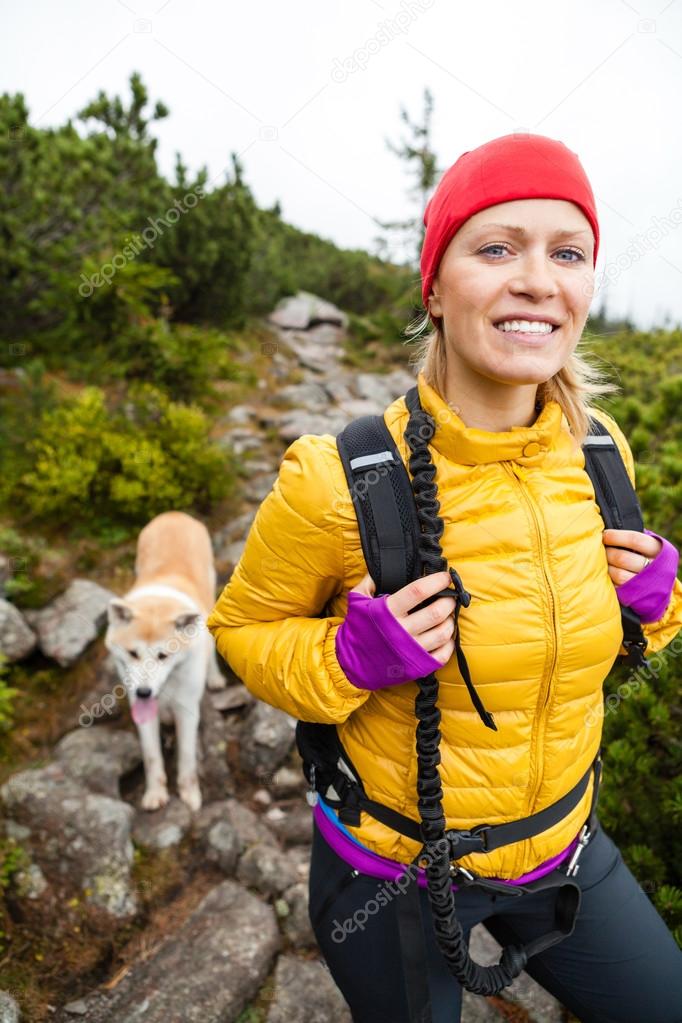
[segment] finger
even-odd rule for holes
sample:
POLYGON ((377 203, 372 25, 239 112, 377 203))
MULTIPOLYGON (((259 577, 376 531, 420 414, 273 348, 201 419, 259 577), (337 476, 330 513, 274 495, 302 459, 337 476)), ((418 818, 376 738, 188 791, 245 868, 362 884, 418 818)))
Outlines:
POLYGON ((434 628, 429 629, 415 637, 427 652, 431 653, 451 640, 455 631, 454 617, 451 615, 434 628))
POLYGON ((647 535, 637 531, 608 528, 603 531, 602 536, 604 541, 611 544, 619 546, 631 546, 638 541, 635 538, 647 535))
POLYGON ((603 531, 603 542, 617 548, 626 548, 636 553, 641 553, 648 557, 654 558, 660 550, 660 543, 655 537, 651 537, 642 532, 633 530, 623 530, 607 529, 603 531))
POLYGON ((454 651, 454 641, 450 640, 434 651, 429 651, 433 657, 441 661, 441 664, 446 664, 450 659, 454 651))
POLYGON ((442 597, 419 611, 399 617, 400 624, 411 634, 416 637, 422 637, 430 631, 436 629, 449 618, 453 618, 455 603, 454 598, 442 597))
POLYGON ((395 593, 390 595, 387 602, 392 613, 399 618, 406 614, 411 609, 428 597, 451 585, 451 580, 448 572, 443 571, 419 578, 403 587, 395 593))
POLYGON ((645 566, 643 558, 648 557, 653 561, 658 554, 647 555, 642 553, 637 553, 630 551, 624 551, 617 549, 609 549, 607 552, 607 560, 610 566, 629 572, 638 574, 645 566))
POLYGON ((617 568, 613 568, 608 571, 615 586, 620 586, 629 581, 630 579, 635 578, 638 573, 635 573, 617 568))

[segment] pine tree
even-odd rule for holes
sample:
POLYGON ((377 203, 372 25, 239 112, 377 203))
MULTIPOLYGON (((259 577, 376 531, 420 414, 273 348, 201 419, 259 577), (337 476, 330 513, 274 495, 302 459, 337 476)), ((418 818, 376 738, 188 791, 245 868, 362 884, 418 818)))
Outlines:
MULTIPOLYGON (((410 120, 406 107, 401 107, 401 119, 408 127, 412 137, 402 139, 399 146, 394 145, 389 139, 385 140, 388 148, 405 162, 407 171, 416 181, 407 191, 417 210, 414 216, 395 221, 378 221, 384 230, 395 233, 402 240, 404 251, 408 255, 407 264, 417 270, 424 236, 423 213, 430 193, 440 173, 437 166, 437 159, 432 147, 431 124, 433 109, 433 97, 429 89, 424 88, 424 106, 421 124, 410 120)), ((378 236, 374 240, 379 255, 383 258, 389 257, 390 242, 384 237, 378 236)))

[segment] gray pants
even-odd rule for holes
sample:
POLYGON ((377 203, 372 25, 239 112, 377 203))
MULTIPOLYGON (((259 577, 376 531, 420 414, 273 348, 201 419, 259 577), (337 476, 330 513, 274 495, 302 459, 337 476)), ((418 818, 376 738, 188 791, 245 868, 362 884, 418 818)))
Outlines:
MULTIPOLYGON (((682 1023, 682 953, 654 906, 624 862, 616 845, 600 825, 581 855, 577 880, 583 895, 573 934, 528 960, 526 972, 584 1023, 682 1023)), ((363 874, 352 878, 350 866, 330 848, 315 825, 309 882, 310 918, 321 951, 334 980, 350 1006, 354 1023, 410 1023, 400 949, 395 897, 384 899, 376 914, 361 913, 356 919, 360 926, 347 926, 354 916, 387 883, 363 874)), ((555 889, 515 896, 493 895, 474 887, 455 892, 457 916, 467 939, 472 927, 481 922, 501 945, 526 942, 553 928, 555 889)), ((424 927, 433 1023, 458 1023, 461 1016, 461 986, 451 973, 436 941, 426 889, 420 891, 424 927)))

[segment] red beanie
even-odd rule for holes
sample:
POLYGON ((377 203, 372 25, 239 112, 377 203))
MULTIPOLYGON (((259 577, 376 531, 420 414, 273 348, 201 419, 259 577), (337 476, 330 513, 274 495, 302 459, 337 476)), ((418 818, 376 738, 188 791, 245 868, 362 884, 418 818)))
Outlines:
POLYGON ((443 175, 424 212, 425 235, 421 255, 422 296, 424 305, 428 310, 428 296, 441 259, 451 239, 467 219, 484 208, 509 201, 528 198, 550 198, 571 201, 580 208, 590 223, 594 236, 594 266, 596 262, 599 242, 599 229, 593 192, 584 170, 576 154, 559 141, 544 136, 527 133, 514 133, 490 141, 471 151, 466 151, 443 175))

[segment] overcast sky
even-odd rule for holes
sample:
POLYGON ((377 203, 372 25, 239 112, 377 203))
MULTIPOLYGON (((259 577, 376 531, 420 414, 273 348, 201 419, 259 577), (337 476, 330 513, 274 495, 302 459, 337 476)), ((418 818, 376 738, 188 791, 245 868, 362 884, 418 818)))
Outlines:
POLYGON ((205 164, 214 183, 223 182, 232 150, 241 154, 245 178, 261 207, 280 201, 284 220, 347 247, 374 250, 380 221, 415 216, 403 163, 386 147, 386 137, 397 143, 404 131, 399 112, 402 105, 419 120, 426 86, 434 95, 433 144, 442 170, 462 153, 490 139, 516 131, 531 131, 561 140, 579 155, 594 189, 601 230, 594 312, 605 298, 611 315, 629 315, 640 328, 682 324, 682 147, 680 109, 682 89, 682 0, 575 0, 571 4, 532 0, 478 0, 466 4, 436 0, 252 0, 242 3, 214 0, 26 0, 22 5, 2 0, 4 30, 0 44, 0 91, 25 93, 33 125, 54 126, 63 123, 101 90, 129 99, 129 73, 139 70, 154 102, 161 98, 171 112, 155 129, 161 172, 171 178, 177 150, 193 172, 205 164))

